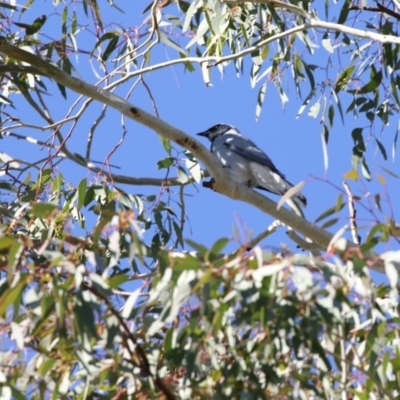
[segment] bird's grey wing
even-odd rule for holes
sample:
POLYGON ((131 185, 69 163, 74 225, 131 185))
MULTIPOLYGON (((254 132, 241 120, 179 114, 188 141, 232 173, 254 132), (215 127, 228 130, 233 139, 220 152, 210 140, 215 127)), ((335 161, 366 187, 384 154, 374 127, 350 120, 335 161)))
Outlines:
MULTIPOLYGON (((223 145, 229 150, 246 159, 250 163, 250 169, 255 177, 256 186, 255 187, 272 193, 282 195, 294 185, 286 180, 285 176, 277 169, 270 158, 249 139, 234 137, 236 138, 227 137, 223 145), (266 172, 262 167, 267 167, 270 171, 270 173, 266 172)), ((294 196, 305 206, 307 202, 305 197, 299 193, 294 196)))
MULTIPOLYGON (((224 145, 226 147, 230 150, 243 157, 251 162, 256 162, 268 168, 273 172, 277 173, 281 177, 285 180, 285 177, 275 166, 270 158, 252 142, 249 140, 241 140, 239 145, 233 143, 234 141, 229 142, 225 142, 224 145)), ((237 142, 236 138, 235 142, 237 142)))

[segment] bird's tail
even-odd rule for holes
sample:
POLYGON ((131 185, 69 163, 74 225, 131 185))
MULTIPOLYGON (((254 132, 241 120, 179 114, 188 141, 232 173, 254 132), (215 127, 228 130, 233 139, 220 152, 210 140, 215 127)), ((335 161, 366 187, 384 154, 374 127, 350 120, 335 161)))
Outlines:
POLYGON ((307 200, 301 193, 299 194, 298 194, 294 197, 299 200, 301 204, 305 207, 307 206, 307 200))
POLYGON ((294 196, 293 197, 298 200, 299 200, 299 201, 305 208, 307 205, 307 200, 305 196, 300 193, 294 196))

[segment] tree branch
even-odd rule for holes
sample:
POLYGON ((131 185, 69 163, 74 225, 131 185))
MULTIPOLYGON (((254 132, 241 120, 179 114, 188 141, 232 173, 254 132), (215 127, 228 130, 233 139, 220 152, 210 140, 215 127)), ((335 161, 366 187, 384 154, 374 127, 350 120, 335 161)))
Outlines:
MULTIPOLYGON (((236 200, 240 200, 252 205, 279 220, 293 229, 301 233, 323 248, 327 248, 332 239, 333 235, 298 216, 292 211, 282 208, 278 211, 276 203, 244 185, 234 183, 229 179, 224 170, 215 158, 199 141, 138 107, 129 103, 120 97, 106 90, 69 75, 57 67, 39 57, 17 47, 10 45, 4 37, 0 37, 0 51, 17 60, 25 62, 38 69, 50 78, 76 92, 87 96, 111 107, 139 123, 148 127, 160 135, 176 143, 180 146, 190 151, 197 159, 202 161, 215 180, 214 189, 220 193, 236 200)), ((351 247, 356 245, 346 241, 346 247, 351 247)))
POLYGON ((376 3, 377 7, 368 6, 352 5, 349 8, 349 10, 367 11, 385 13, 391 16, 400 21, 400 14, 396 13, 395 11, 391 10, 379 3, 376 3))
POLYGON ((37 69, 31 66, 27 66, 14 64, 7 64, 3 65, 0 65, 0 74, 4 74, 9 72, 14 73, 22 73, 20 72, 36 75, 45 75, 37 69))

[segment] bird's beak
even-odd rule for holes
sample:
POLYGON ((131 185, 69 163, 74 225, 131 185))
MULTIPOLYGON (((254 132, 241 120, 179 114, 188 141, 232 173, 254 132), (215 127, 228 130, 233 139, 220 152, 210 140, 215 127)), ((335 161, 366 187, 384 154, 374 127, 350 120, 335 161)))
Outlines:
POLYGON ((196 135, 206 137, 208 137, 208 131, 204 131, 206 132, 201 132, 196 134, 196 135))

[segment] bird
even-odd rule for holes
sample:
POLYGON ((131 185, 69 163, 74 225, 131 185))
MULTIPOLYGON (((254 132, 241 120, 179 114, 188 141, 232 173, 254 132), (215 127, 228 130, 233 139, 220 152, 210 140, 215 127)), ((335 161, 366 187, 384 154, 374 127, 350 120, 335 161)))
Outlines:
MULTIPOLYGON (((243 184, 251 188, 255 188, 263 190, 279 195, 283 195, 294 185, 286 179, 284 174, 278 170, 270 158, 252 141, 240 133, 238 129, 233 126, 228 124, 220 123, 202 132, 196 134, 211 140, 211 146, 210 151, 222 165, 228 175, 234 182, 243 184)), ((303 206, 307 206, 307 200, 302 194, 296 193, 292 198, 298 200, 303 206)))

